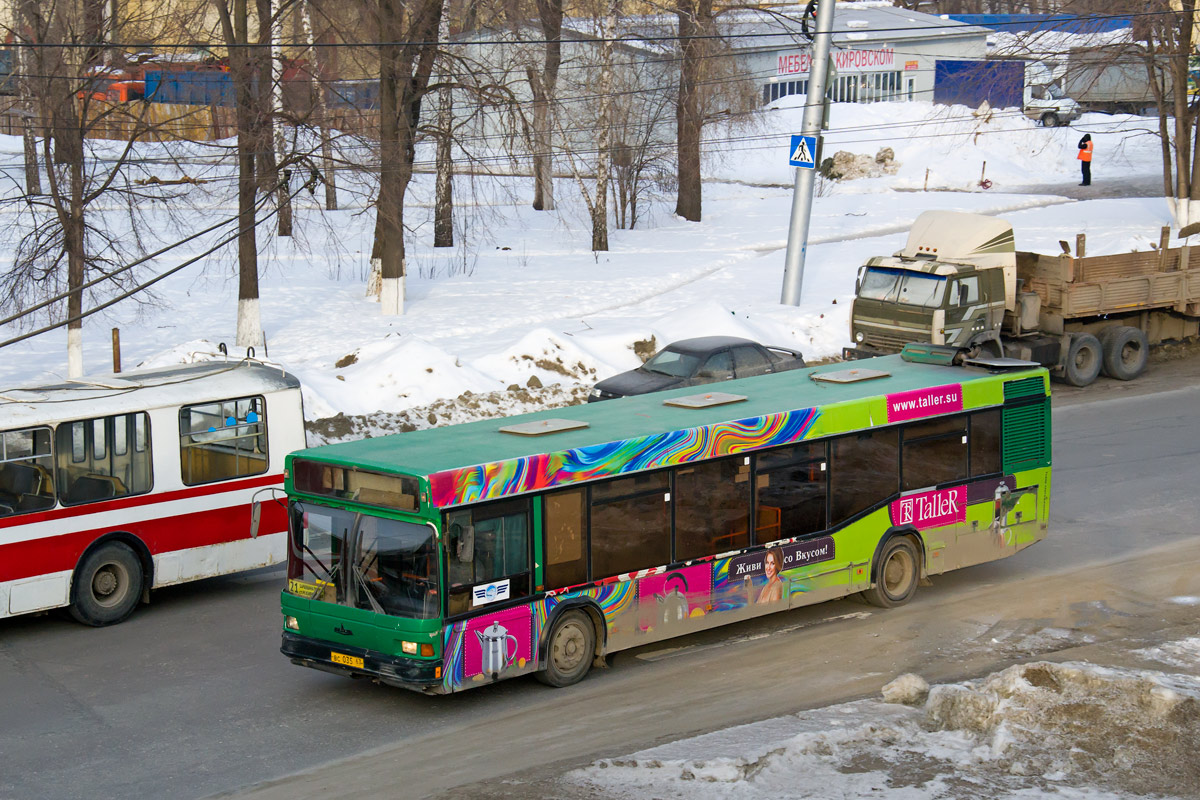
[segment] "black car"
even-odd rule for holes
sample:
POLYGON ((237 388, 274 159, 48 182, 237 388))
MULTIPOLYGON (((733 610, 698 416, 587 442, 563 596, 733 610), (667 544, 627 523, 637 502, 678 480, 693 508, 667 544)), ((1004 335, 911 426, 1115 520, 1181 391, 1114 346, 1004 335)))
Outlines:
POLYGON ((608 378, 596 384, 587 398, 590 402, 675 388, 784 371, 804 367, 805 363, 799 351, 776 347, 767 347, 751 340, 727 336, 710 336, 683 340, 668 345, 640 367, 608 378))

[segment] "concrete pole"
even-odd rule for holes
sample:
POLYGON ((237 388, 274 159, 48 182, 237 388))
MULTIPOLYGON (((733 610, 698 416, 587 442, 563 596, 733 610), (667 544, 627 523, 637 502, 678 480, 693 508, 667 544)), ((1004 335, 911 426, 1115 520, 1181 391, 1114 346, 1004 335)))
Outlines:
MULTIPOLYGON (((796 168, 789 232, 786 254, 781 303, 794 306, 800 305, 804 264, 811 213, 812 198, 816 169, 796 168)), ((835 2, 831 0, 821 0, 818 4, 816 26, 814 35, 807 98, 803 117, 801 135, 819 136, 822 123, 835 2)))

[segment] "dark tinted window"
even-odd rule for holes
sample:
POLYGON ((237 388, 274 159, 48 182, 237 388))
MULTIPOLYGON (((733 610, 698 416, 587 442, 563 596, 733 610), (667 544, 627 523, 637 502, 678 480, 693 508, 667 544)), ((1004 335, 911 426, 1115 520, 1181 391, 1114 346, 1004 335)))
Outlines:
POLYGON ((712 355, 706 360, 696 377, 722 380, 733 378, 733 360, 729 351, 723 351, 712 355))
POLYGON ((740 346, 733 349, 736 374, 738 378, 763 374, 769 371, 770 361, 760 350, 751 346, 740 346))
POLYGON ((967 475, 967 417, 961 416, 945 419, 937 419, 908 425, 903 430, 903 475, 902 488, 907 491, 965 479, 967 475))
POLYGON ((761 453, 757 456, 755 482, 757 493, 757 507, 756 541, 760 543, 825 530, 828 474, 825 458, 825 443, 819 442, 782 448, 761 453))
POLYGON ((546 494, 543 499, 543 524, 546 539, 544 580, 547 590, 582 584, 587 581, 587 572, 584 489, 578 488, 546 494))
POLYGON ((745 457, 737 457, 679 467, 675 471, 675 560, 684 561, 748 546, 751 541, 748 526, 750 510, 750 468, 745 457))
POLYGON ((970 473, 974 476, 998 473, 1002 471, 1001 452, 1002 415, 1000 408, 970 414, 970 473))
POLYGON ((831 524, 836 525, 888 498, 898 491, 899 483, 898 452, 898 430, 894 429, 866 431, 835 439, 831 443, 831 524))
POLYGON ((670 563, 670 510, 668 473, 661 472, 593 485, 590 519, 592 578, 599 579, 645 568, 670 563))

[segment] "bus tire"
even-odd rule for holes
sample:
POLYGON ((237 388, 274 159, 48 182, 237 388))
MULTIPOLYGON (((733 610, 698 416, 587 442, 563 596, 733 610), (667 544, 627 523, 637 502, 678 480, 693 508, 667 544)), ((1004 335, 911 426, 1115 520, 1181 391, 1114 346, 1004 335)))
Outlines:
POLYGON ((125 544, 116 541, 104 544, 87 555, 76 569, 73 580, 70 614, 79 622, 96 628, 121 622, 133 612, 142 595, 144 578, 141 562, 135 553, 125 544))
POLYGON ((1101 332, 1100 338, 1103 354, 1103 362, 1102 367, 1104 374, 1115 379, 1126 381, 1135 379, 1144 371, 1147 364, 1149 346, 1148 337, 1141 329, 1128 326, 1114 326, 1101 332))
POLYGON ((596 631, 587 614, 578 610, 570 610, 563 613, 556 621, 547 641, 545 667, 535 675, 541 682, 554 687, 564 687, 579 682, 588 672, 595 656, 596 631))
POLYGON ((920 578, 920 559, 912 540, 905 536, 895 536, 885 544, 878 558, 875 571, 876 580, 870 588, 862 593, 863 598, 869 603, 878 607, 889 608, 901 605, 909 601, 915 592, 920 578))
POLYGON ((1102 364, 1102 348, 1099 340, 1091 334, 1083 333, 1072 336, 1064 366, 1064 379, 1068 384, 1079 387, 1086 387, 1095 381, 1100 372, 1102 364))

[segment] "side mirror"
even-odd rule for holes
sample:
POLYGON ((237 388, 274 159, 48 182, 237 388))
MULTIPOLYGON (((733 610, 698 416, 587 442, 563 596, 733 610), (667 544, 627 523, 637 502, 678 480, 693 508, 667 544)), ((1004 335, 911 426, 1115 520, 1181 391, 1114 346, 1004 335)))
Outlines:
POLYGON ((250 535, 252 539, 257 538, 258 533, 261 521, 261 501, 253 501, 251 509, 251 516, 250 535))

